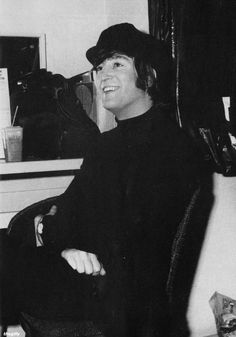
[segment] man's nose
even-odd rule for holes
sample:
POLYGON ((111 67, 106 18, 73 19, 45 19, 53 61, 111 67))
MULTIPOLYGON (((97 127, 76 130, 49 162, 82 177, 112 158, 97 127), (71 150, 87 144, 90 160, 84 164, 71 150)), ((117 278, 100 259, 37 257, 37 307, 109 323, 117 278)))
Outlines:
POLYGON ((102 70, 102 74, 100 75, 102 75, 102 79, 104 79, 112 77, 114 72, 113 73, 113 69, 111 65, 107 64, 108 65, 104 65, 102 70))

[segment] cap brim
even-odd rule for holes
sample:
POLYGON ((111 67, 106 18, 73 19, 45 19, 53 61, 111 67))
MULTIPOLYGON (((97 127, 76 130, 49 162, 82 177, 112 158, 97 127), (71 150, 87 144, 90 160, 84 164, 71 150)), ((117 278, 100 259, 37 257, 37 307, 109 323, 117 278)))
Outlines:
POLYGON ((110 48, 98 48, 97 46, 93 46, 95 47, 91 47, 86 53, 86 56, 89 62, 94 66, 96 66, 101 63, 107 58, 111 57, 115 51, 116 52, 123 54, 129 55, 130 54, 126 51, 125 53, 124 51, 110 48))
POLYGON ((98 51, 96 46, 92 46, 94 47, 89 48, 86 53, 86 56, 89 62, 93 65, 94 65, 96 57, 94 56, 96 55, 98 51))

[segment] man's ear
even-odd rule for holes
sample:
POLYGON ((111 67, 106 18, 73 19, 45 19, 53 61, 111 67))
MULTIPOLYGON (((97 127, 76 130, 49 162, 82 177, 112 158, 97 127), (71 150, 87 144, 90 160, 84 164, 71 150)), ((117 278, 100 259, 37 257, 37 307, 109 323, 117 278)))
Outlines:
POLYGON ((151 68, 151 70, 148 76, 147 85, 148 88, 150 88, 153 84, 157 77, 157 73, 155 69, 151 68))

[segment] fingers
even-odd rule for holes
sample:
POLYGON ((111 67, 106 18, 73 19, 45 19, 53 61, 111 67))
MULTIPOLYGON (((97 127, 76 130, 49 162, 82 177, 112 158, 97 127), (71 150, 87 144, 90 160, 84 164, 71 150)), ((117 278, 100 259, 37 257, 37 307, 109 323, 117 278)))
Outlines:
MULTIPOLYGON (((36 216, 35 215, 34 222, 35 232, 36 242, 36 246, 43 246, 43 241, 42 237, 43 231, 43 217, 45 217, 41 214, 40 214, 36 216)), ((52 216, 56 214, 57 210, 57 206, 55 205, 53 205, 50 209, 48 213, 45 215, 50 215, 52 216)))
POLYGON ((100 271, 100 275, 103 276, 107 273, 106 272, 104 268, 103 269, 103 265, 100 271))
POLYGON ((52 215, 52 216, 56 214, 57 210, 57 206, 55 205, 53 205, 50 209, 48 213, 45 215, 52 215))
POLYGON ((40 215, 35 216, 34 221, 35 224, 39 224, 42 220, 43 219, 43 215, 42 214, 38 214, 40 215))
POLYGON ((35 235, 36 241, 36 245, 37 247, 42 246, 43 246, 43 241, 41 236, 43 231, 43 225, 42 223, 43 215, 40 214, 38 215, 34 218, 34 221, 35 235))
POLYGON ((72 269, 76 270, 77 267, 76 264, 75 260, 72 258, 74 257, 68 256, 65 258, 68 263, 72 268, 72 269))
POLYGON ((98 260, 96 255, 92 253, 88 253, 77 249, 67 249, 62 252, 61 255, 68 263, 71 267, 79 273, 84 273, 88 275, 92 275, 95 276, 99 275, 104 276, 106 273, 102 265, 98 260))
POLYGON ((102 265, 98 260, 96 255, 95 254, 89 253, 90 260, 92 264, 93 268, 92 274, 95 276, 98 275, 104 276, 106 273, 102 265))

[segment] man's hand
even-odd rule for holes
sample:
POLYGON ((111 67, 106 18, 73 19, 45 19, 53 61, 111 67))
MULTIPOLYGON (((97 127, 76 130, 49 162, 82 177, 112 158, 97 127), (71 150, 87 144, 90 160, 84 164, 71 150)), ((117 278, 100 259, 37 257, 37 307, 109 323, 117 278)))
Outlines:
MULTIPOLYGON (((34 218, 34 221, 35 232, 36 240, 36 246, 38 247, 43 246, 42 234, 43 232, 43 223, 42 223, 44 215, 43 216, 41 213, 34 218)), ((57 206, 55 205, 53 205, 50 209, 48 213, 46 214, 45 215, 49 215, 54 216, 56 214, 57 210, 57 206)))
POLYGON ((84 273, 88 275, 89 275, 98 276, 96 275, 104 276, 106 273, 102 265, 98 260, 96 255, 92 253, 85 252, 77 249, 67 249, 62 251, 61 255, 74 270, 77 270, 78 273, 84 273))

